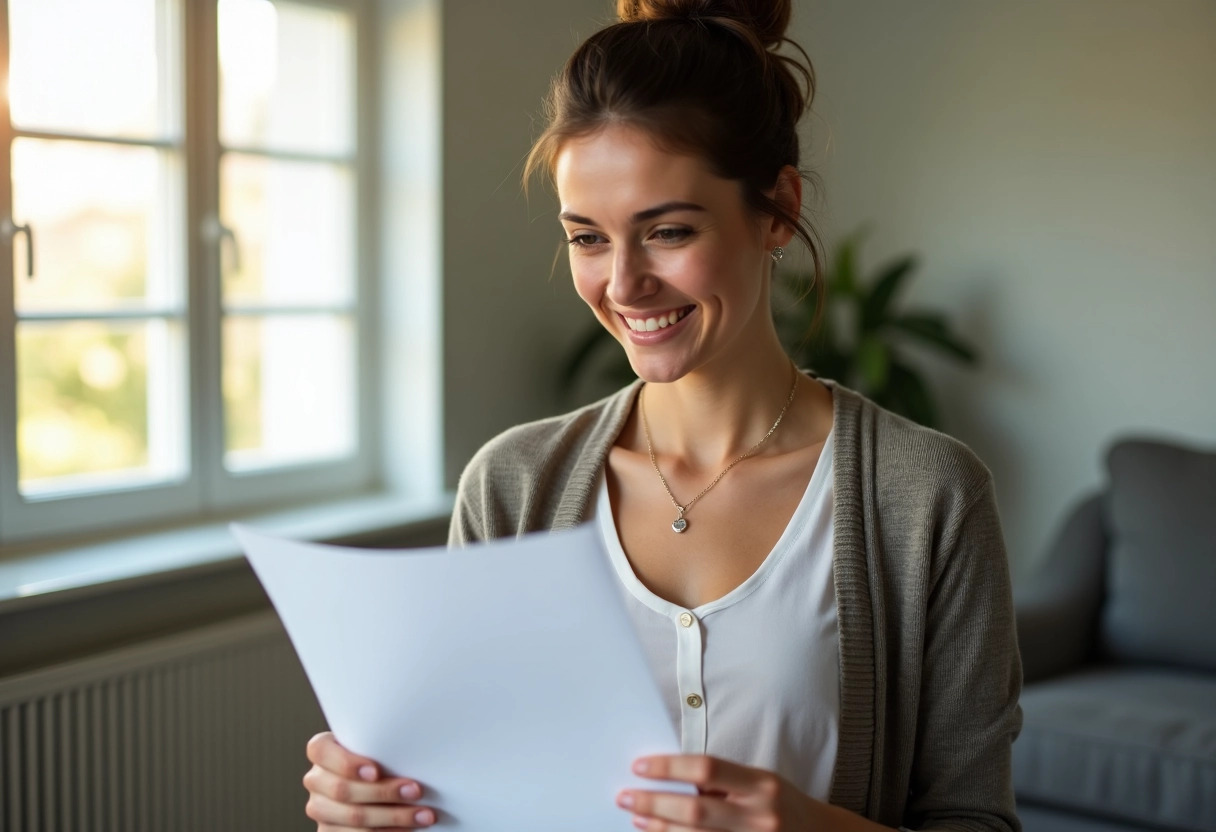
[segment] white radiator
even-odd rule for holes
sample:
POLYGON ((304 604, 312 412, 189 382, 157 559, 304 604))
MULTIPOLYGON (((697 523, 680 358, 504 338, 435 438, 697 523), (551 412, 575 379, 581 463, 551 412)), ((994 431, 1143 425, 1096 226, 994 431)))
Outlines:
POLYGON ((6 832, 295 832, 317 828, 304 816, 305 793, 300 780, 308 765, 303 753, 308 737, 325 726, 320 711, 277 617, 268 612, 145 643, 0 681, 0 830, 6 832))

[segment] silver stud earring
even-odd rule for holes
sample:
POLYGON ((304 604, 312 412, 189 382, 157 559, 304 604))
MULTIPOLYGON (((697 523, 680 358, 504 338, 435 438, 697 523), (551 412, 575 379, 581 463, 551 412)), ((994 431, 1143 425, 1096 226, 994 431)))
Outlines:
POLYGON ((779 246, 776 246, 771 250, 770 255, 775 265, 779 263, 783 258, 785 253, 783 247, 779 246))

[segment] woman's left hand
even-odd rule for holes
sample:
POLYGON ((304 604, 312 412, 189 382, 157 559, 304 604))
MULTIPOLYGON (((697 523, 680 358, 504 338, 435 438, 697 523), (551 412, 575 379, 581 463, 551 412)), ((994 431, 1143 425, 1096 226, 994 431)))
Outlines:
POLYGON ((623 791, 617 797, 617 805, 634 813, 634 825, 647 832, 798 832, 814 828, 818 803, 776 773, 704 755, 672 755, 641 758, 634 763, 634 773, 649 779, 685 782, 697 786, 698 795, 632 789, 623 791))

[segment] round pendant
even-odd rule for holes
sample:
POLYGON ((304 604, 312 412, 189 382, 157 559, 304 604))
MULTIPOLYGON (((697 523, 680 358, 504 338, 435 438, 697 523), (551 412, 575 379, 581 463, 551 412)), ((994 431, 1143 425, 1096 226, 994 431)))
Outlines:
POLYGON ((688 526, 688 522, 682 517, 675 520, 672 524, 672 531, 678 534, 685 531, 688 526))

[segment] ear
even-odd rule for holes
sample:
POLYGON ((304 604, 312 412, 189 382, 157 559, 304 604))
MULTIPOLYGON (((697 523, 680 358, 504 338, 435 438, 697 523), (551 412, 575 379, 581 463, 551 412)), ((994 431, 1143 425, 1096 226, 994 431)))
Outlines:
MULTIPOLYGON (((769 194, 771 198, 794 216, 798 216, 801 210, 803 181, 798 171, 792 166, 786 165, 778 173, 775 185, 769 194)), ((793 238, 795 230, 779 218, 773 215, 767 223, 765 230, 770 240, 769 246, 787 246, 793 238)))

